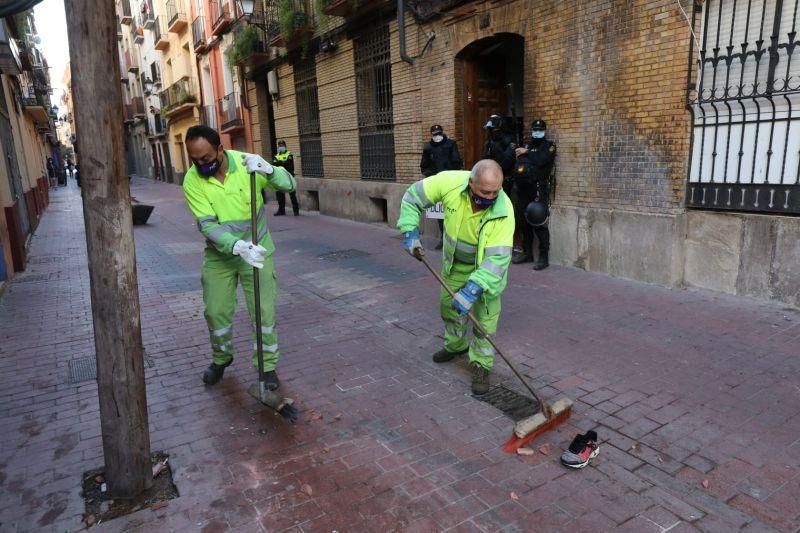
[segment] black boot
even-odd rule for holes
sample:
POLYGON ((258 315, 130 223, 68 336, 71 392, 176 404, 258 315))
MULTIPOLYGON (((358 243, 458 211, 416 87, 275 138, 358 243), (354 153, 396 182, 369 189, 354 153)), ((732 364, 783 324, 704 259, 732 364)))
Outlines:
POLYGON ((540 252, 539 257, 536 261, 532 269, 538 271, 545 269, 549 266, 548 256, 548 252, 540 252))
POLYGON ((514 256, 512 259, 512 264, 519 264, 532 261, 533 259, 531 255, 528 251, 524 251, 519 254, 514 256))
POLYGON ((231 364, 231 361, 226 364, 222 365, 217 365, 216 363, 212 363, 204 372, 202 376, 203 382, 208 385, 213 385, 220 381, 223 376, 225 368, 231 364))
POLYGON ((280 384, 277 374, 275 370, 265 372, 265 386, 267 390, 273 391, 278 389, 280 384))
POLYGON ((434 354, 432 358, 434 362, 439 363, 443 363, 448 362, 460 355, 462 355, 468 352, 468 349, 458 352, 450 352, 443 348, 434 354))
POLYGON ((299 208, 295 208, 297 209, 293 209, 293 212, 294 216, 299 216, 300 214, 299 208))
POLYGON ((489 370, 486 369, 477 364, 473 363, 472 366, 472 393, 475 395, 483 395, 490 389, 489 374, 489 370))
POLYGON ((274 216, 285 216, 285 209, 278 209, 274 214, 274 216))

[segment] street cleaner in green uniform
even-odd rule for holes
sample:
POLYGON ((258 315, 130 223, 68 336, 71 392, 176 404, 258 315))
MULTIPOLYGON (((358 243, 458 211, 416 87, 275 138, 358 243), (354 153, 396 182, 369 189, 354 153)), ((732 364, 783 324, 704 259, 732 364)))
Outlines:
POLYGON ((445 363, 468 351, 472 372, 472 393, 478 395, 485 394, 489 389, 489 373, 493 365, 494 351, 490 343, 474 329, 471 341, 467 341, 467 315, 470 309, 490 336, 495 334, 501 307, 501 296, 507 281, 507 272, 511 259, 515 221, 512 203, 502 188, 504 172, 495 161, 486 159, 475 164, 471 171, 444 171, 417 182, 409 187, 402 200, 398 227, 403 234, 403 246, 413 256, 416 249, 422 247, 419 238, 419 225, 423 211, 439 202, 443 203, 444 217, 444 238, 442 275, 448 286, 457 294, 452 299, 442 287, 440 294, 440 311, 445 328, 445 346, 433 355, 433 362, 445 363))
MULTIPOLYGON (((204 255, 201 278, 206 319, 211 339, 213 362, 203 374, 203 382, 209 385, 216 384, 223 376, 225 368, 233 362, 233 343, 232 322, 236 305, 237 282, 241 282, 251 320, 254 324, 253 266, 259 268, 263 353, 266 389, 277 390, 279 382, 275 369, 279 356, 275 319, 276 279, 272 255, 275 248, 266 224, 266 211, 263 201, 263 189, 292 192, 296 185, 294 177, 283 168, 275 168, 258 155, 223 149, 218 133, 210 127, 200 125, 189 128, 185 137, 187 152, 193 164, 184 177, 183 188, 187 202, 207 243, 204 255), (256 195, 258 235, 253 239, 251 228, 251 202, 250 177, 251 172, 256 172, 256 195)), ((254 332, 253 365, 258 368, 254 332)))

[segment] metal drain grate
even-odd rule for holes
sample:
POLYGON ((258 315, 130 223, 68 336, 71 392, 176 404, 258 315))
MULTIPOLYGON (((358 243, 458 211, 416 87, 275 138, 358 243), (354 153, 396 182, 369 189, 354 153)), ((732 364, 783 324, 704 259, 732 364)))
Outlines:
POLYGON ((33 274, 23 275, 15 277, 12 281, 19 283, 24 283, 35 282, 46 281, 50 279, 50 274, 45 273, 43 274, 33 274))
POLYGON ((59 256, 52 255, 46 256, 33 257, 29 259, 29 263, 34 264, 42 264, 58 262, 62 262, 68 259, 66 256, 59 256))
POLYGON ((515 421, 534 415, 539 409, 538 403, 533 399, 500 385, 495 385, 485 394, 473 397, 479 400, 489 404, 498 409, 515 421))
POLYGON ((370 255, 370 253, 355 249, 346 249, 344 250, 337 250, 333 252, 323 254, 316 256, 319 258, 328 261, 339 261, 349 259, 364 257, 370 255))
MULTIPOLYGON (((77 383, 96 379, 97 375, 96 359, 93 355, 81 358, 69 360, 69 383, 77 383)), ((152 368, 154 365, 154 360, 148 356, 144 356, 144 362, 145 368, 152 368)))

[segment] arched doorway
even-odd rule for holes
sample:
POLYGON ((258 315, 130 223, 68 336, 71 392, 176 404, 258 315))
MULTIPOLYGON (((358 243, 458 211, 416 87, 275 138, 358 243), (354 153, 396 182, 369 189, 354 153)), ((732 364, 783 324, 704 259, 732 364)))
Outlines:
POLYGON ((463 140, 465 166, 469 168, 482 157, 485 138, 484 125, 490 115, 497 114, 506 117, 505 122, 513 133, 522 133, 524 62, 524 39, 521 35, 509 33, 501 33, 478 40, 463 48, 456 56, 457 67, 456 86, 456 120, 458 132, 463 140))

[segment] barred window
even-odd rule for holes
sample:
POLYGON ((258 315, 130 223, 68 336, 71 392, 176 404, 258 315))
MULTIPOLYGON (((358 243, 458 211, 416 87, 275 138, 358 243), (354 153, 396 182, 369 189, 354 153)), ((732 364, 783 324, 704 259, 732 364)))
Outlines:
POLYGON ((800 213, 800 81, 800 62, 795 56, 798 0, 707 0, 695 12, 694 27, 698 33, 700 51, 690 72, 688 103, 693 115, 692 153, 687 192, 687 206, 701 208, 795 214, 800 213))
POLYGON ((323 177, 323 160, 321 138, 317 82, 316 75, 316 62, 312 56, 294 65, 294 73, 297 115, 302 169, 303 176, 316 177, 323 177))
POLYGON ((390 43, 388 26, 382 26, 361 36, 355 40, 355 65, 361 174, 364 179, 395 180, 395 163, 391 71, 390 43))

